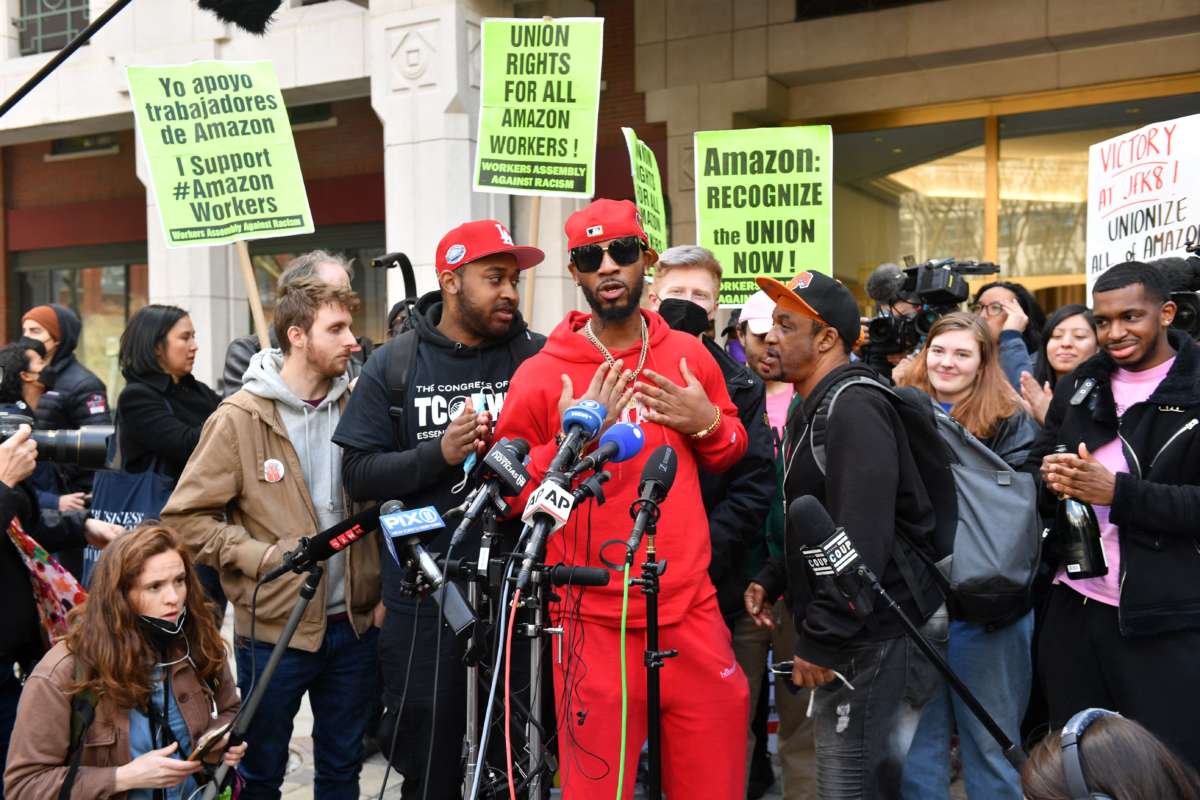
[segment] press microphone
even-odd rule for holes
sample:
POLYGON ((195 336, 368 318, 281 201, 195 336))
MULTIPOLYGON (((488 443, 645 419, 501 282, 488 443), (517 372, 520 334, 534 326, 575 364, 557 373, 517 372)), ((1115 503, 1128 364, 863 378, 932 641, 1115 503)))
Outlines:
POLYGON ((548 569, 548 574, 551 584, 556 586, 569 585, 589 587, 598 587, 608 585, 611 576, 609 571, 603 568, 558 564, 548 569))
POLYGON ((436 531, 444 529, 444 523, 434 507, 428 506, 407 510, 399 500, 390 500, 378 508, 379 520, 390 553, 397 564, 402 563, 396 550, 397 543, 405 548, 418 569, 433 588, 433 596, 440 608, 445 620, 456 634, 461 634, 473 625, 476 619, 472 610, 466 602, 456 584, 448 581, 432 556, 425 548, 422 539, 436 536, 436 531))
POLYGON ((585 444, 593 439, 603 425, 607 413, 605 407, 596 401, 580 400, 566 410, 563 415, 562 426, 565 436, 548 469, 548 474, 565 474, 578 458, 580 451, 585 444))
POLYGON ((523 439, 503 439, 493 446, 482 462, 485 472, 483 481, 467 499, 461 521, 453 533, 449 545, 449 549, 458 546, 468 529, 485 507, 498 501, 499 497, 520 494, 530 478, 524 464, 530 449, 529 443, 523 439))
POLYGON ((380 506, 374 506, 340 522, 315 536, 302 538, 298 547, 284 555, 282 563, 262 578, 259 583, 268 583, 289 572, 298 572, 316 563, 329 558, 376 529, 380 512, 380 506))
POLYGON ((865 618, 873 612, 874 596, 871 583, 873 577, 857 552, 843 528, 836 528, 827 511, 815 497, 806 495, 795 499, 789 506, 786 538, 789 578, 797 569, 806 568, 816 582, 824 585, 830 595, 845 602, 847 610, 858 618, 865 618))
POLYGON ((599 447, 591 454, 579 460, 569 473, 569 478, 575 478, 590 470, 597 471, 608 462, 620 463, 630 459, 639 454, 644 444, 644 432, 639 426, 629 423, 617 423, 610 427, 601 437, 599 447))
POLYGON ((655 524, 659 515, 658 505, 665 497, 673 484, 677 468, 677 456, 672 446, 664 444, 655 450, 644 465, 639 485, 639 498, 631 504, 630 512, 635 521, 631 534, 626 544, 627 552, 627 562, 631 563, 647 528, 655 524))

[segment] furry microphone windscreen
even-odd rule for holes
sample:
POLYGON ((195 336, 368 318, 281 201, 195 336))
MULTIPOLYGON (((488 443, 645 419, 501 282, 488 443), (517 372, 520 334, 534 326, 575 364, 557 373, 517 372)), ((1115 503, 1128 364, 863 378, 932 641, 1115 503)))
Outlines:
POLYGON ((235 25, 251 33, 263 34, 271 20, 275 11, 280 7, 282 0, 197 0, 199 6, 214 13, 221 20, 235 25))

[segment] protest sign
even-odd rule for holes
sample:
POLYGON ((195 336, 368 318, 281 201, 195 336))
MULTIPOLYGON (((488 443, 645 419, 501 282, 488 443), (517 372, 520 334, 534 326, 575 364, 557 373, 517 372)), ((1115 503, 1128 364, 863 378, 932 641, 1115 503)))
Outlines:
POLYGON ((777 128, 697 132, 695 136, 695 185, 698 243, 714 252, 724 269, 720 299, 722 307, 738 307, 758 289, 754 279, 765 275, 785 282, 802 270, 832 274, 832 134, 830 126, 798 126, 777 128))
POLYGON ((1145 261, 1170 256, 1186 256, 1185 247, 1188 241, 1200 240, 1200 114, 1152 124, 1093 145, 1089 149, 1087 228, 1087 293, 1090 301, 1094 281, 1111 266, 1129 260, 1145 261))
POLYGON ((627 127, 622 127, 629 154, 636 202, 641 218, 643 228, 646 232, 650 247, 660 254, 669 246, 661 180, 661 176, 653 150, 638 138, 634 130, 627 127))
POLYGON ((239 240, 311 233, 314 228, 286 109, 271 61, 229 62, 205 61, 185 65, 128 67, 128 77, 136 124, 141 136, 155 190, 166 243, 170 248, 222 244, 239 240))
POLYGON ((596 136, 599 103, 603 20, 598 18, 565 18, 561 19, 484 19, 482 26, 482 69, 481 96, 474 190, 488 192, 590 198, 594 192, 596 136))

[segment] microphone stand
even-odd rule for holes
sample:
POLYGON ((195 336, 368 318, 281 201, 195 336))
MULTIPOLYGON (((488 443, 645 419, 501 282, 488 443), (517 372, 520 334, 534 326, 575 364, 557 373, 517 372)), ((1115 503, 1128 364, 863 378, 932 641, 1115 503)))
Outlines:
POLYGON ((648 800, 662 800, 661 772, 661 726, 660 669, 665 665, 665 659, 678 656, 677 650, 659 650, 658 599, 661 577, 666 571, 667 561, 656 561, 655 533, 658 510, 655 506, 646 531, 646 559, 642 565, 641 577, 630 580, 631 585, 640 586, 646 602, 646 645, 644 653, 647 687, 648 800))
POLYGON ((884 588, 875 574, 861 561, 855 568, 858 575, 870 584, 872 588, 898 616, 908 636, 934 665, 947 681, 950 686, 997 743, 1008 761, 1019 774, 1028 756, 1019 745, 1009 740, 1003 730, 970 690, 954 672, 946 660, 926 638, 891 595, 884 588))
MULTIPOLYGON (((275 672, 294 635, 309 604, 316 592, 323 574, 323 568, 319 562, 302 568, 308 575, 299 591, 299 598, 280 634, 274 646, 262 673, 257 679, 253 691, 243 704, 233 723, 229 736, 229 747, 236 746, 244 741, 244 736, 257 710, 263 699, 275 672)), ((223 761, 215 772, 213 778, 204 789, 203 800, 216 800, 230 768, 223 761)), ((251 642, 251 669, 254 670, 254 642, 251 642)))

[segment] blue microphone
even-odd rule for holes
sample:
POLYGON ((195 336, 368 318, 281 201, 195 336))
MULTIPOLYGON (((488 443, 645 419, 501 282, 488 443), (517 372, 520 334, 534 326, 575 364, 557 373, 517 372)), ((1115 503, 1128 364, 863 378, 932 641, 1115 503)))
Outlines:
POLYGON ((461 634, 473 625, 477 619, 456 585, 448 581, 433 558, 424 547, 424 542, 437 536, 444 527, 444 522, 434 506, 406 509, 398 500, 391 500, 379 507, 379 520, 390 555, 401 568, 407 560, 420 571, 433 589, 433 596, 445 620, 457 634, 461 634), (401 558, 397 545, 407 550, 406 558, 401 558))
POLYGON ((581 459, 571 470, 570 477, 575 478, 589 470, 598 471, 607 462, 619 463, 631 459, 639 454, 645 443, 644 432, 639 426, 629 423, 617 423, 610 427, 601 437, 599 447, 590 455, 581 459))
POLYGON ((564 475, 579 457, 580 450, 597 435, 604 422, 607 411, 600 403, 590 400, 580 400, 565 411, 562 420, 562 429, 566 435, 548 469, 548 475, 564 475))

